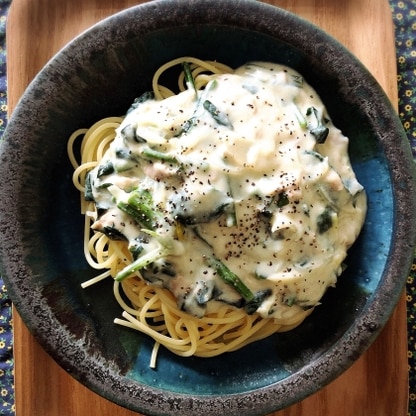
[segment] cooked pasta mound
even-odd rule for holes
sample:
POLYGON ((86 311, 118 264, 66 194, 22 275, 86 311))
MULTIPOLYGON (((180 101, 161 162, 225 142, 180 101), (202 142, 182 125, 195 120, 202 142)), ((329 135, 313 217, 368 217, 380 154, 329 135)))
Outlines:
POLYGON ((162 66, 154 75, 152 89, 136 99, 123 117, 104 118, 89 128, 75 131, 68 141, 68 154, 74 167, 73 182, 81 194, 81 211, 85 218, 84 246, 86 259, 93 268, 103 271, 85 284, 84 288, 109 276, 114 279, 114 295, 124 311, 116 323, 138 330, 154 339, 155 347, 151 365, 155 365, 157 351, 160 345, 181 356, 210 357, 235 350, 280 331, 288 331, 299 325, 318 305, 327 288, 335 285, 348 251, 360 232, 366 214, 366 196, 352 169, 348 153, 348 139, 335 127, 318 95, 299 73, 283 65, 261 62, 250 62, 234 70, 221 63, 204 61, 191 57, 181 57, 162 66), (179 68, 178 93, 161 85, 160 80, 170 68, 179 68), (74 143, 81 139, 80 161, 75 154, 74 143))

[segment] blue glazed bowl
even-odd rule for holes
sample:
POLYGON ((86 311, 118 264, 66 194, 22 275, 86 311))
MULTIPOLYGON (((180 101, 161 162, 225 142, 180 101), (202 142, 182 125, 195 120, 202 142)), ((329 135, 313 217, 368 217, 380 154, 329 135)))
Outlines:
POLYGON ((283 408, 306 397, 331 381, 350 366, 374 340, 388 319, 401 293, 412 257, 415 237, 415 179, 409 146, 398 119, 388 100, 374 79, 354 57, 339 44, 316 27, 280 9, 253 1, 231 0, 171 1, 147 3, 124 11, 96 25, 73 41, 50 61, 29 86, 10 119, 0 153, 0 245, 1 271, 13 302, 35 337, 58 363, 89 388, 124 407, 150 415, 260 415, 283 408), (152 343, 146 336, 114 325, 112 320, 120 314, 120 308, 113 298, 111 281, 99 283, 91 290, 82 290, 80 284, 94 275, 83 257, 83 219, 79 212, 79 196, 71 181, 72 169, 66 155, 67 138, 75 129, 90 125, 100 118, 124 113, 136 96, 148 89, 155 69, 170 59, 185 55, 218 60, 236 67, 250 60, 264 60, 285 64, 297 69, 318 92, 326 105, 334 122, 350 139, 350 154, 353 166, 368 195, 368 215, 362 233, 347 257, 348 267, 335 288, 327 292, 320 307, 299 327, 288 333, 277 334, 233 353, 215 358, 181 358, 161 349, 156 371, 148 366, 152 343))

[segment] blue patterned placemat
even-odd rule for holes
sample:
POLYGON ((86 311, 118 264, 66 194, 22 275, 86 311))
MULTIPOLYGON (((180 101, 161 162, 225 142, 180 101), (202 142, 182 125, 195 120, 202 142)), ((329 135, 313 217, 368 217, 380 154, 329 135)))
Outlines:
MULTIPOLYGON (((415 115, 416 97, 416 0, 408 0, 396 1, 390 0, 395 29, 398 82, 398 97, 399 115, 411 145, 413 155, 416 160, 416 119, 415 115)), ((409 416, 416 416, 416 301, 416 260, 415 258, 407 280, 406 289, 407 311, 408 343, 409 387, 409 416)))
MULTIPOLYGON (((13 347, 11 303, 6 290, 3 280, 0 275, 0 415, 9 416, 14 416, 15 412, 14 393, 13 352, 13 347)), ((6 52, 5 47, 6 25, 6 20, 7 14, 11 0, 0 0, 0 137, 2 137, 7 121, 7 96, 6 73, 6 52)))
MULTIPOLYGON (((397 54, 399 101, 399 114, 411 145, 414 157, 416 158, 416 118, 415 114, 416 100, 416 0, 390 0, 395 29, 397 54)), ((13 361, 12 328, 11 303, 3 281, 0 276, 0 416, 15 416, 13 361)), ((408 327, 409 391, 409 409, 408 416, 416 416, 416 280, 416 258, 407 281, 406 289, 407 293, 408 327)), ((3 134, 7 120, 7 102, 5 33, 6 25, 6 19, 11 0, 0 0, 0 138, 3 134)))

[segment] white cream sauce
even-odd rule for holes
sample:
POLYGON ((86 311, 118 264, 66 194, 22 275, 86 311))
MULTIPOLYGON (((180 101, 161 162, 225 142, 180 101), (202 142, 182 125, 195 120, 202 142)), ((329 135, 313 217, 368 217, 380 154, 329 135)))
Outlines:
POLYGON ((363 188, 357 181, 348 157, 348 140, 332 123, 323 104, 315 91, 294 70, 277 64, 254 62, 238 68, 234 74, 219 75, 198 95, 191 89, 163 101, 147 100, 126 116, 110 149, 104 157, 101 167, 108 162, 116 168, 114 172, 99 174, 97 168, 89 175, 93 193, 100 214, 93 228, 102 231, 104 226, 113 227, 128 240, 131 248, 142 246, 139 258, 157 252, 161 241, 140 230, 146 227, 115 206, 114 198, 124 201, 135 187, 150 193, 153 212, 158 212, 154 232, 174 242, 175 249, 140 270, 142 276, 152 284, 162 285, 172 291, 180 307, 199 317, 225 302, 241 307, 248 306, 237 289, 223 280, 209 259, 213 256, 234 273, 259 300, 254 309, 263 316, 284 323, 306 309, 316 306, 329 286, 334 286, 349 248, 360 232, 366 213, 366 197, 363 188), (317 126, 324 138, 315 136, 317 126))

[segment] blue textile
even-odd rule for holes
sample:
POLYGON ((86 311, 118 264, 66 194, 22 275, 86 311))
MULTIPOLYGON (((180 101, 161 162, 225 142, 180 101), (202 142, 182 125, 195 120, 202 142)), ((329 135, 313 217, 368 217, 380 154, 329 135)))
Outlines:
MULTIPOLYGON (((413 154, 416 160, 416 118, 415 114, 416 100, 416 0, 390 0, 393 18, 395 25, 396 53, 397 57, 398 93, 398 99, 399 115, 409 140, 413 154)), ((409 375, 409 405, 408 416, 416 416, 416 300, 416 258, 415 258, 407 280, 406 289, 407 311, 408 347, 409 375)))
MULTIPOLYGON (((9 416, 14 416, 15 412, 14 393, 13 354, 12 318, 11 309, 11 302, 9 298, 2 278, 0 276, 0 415, 9 416)), ((6 68, 6 46, 5 42, 6 36, 6 19, 11 0, 0 0, 0 137, 2 137, 7 121, 7 91, 6 68)))

